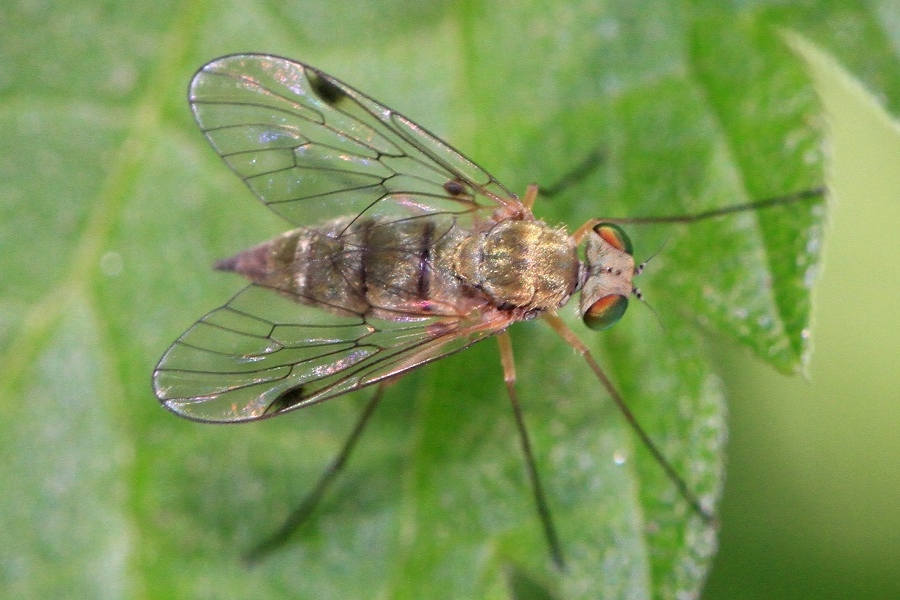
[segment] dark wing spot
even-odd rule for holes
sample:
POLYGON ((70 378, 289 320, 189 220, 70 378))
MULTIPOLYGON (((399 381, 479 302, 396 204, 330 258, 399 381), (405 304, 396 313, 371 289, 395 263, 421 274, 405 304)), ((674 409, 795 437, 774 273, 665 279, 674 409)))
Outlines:
POLYGON ((460 182, 456 180, 451 180, 444 183, 443 187, 447 193, 453 196, 462 196, 467 194, 467 189, 465 185, 460 182))
POLYGON ((321 100, 330 105, 334 105, 338 103, 348 95, 340 88, 329 80, 324 77, 318 72, 310 70, 308 74, 308 78, 311 88, 321 100))
POLYGON ((265 412, 267 415, 280 413, 291 408, 304 400, 304 390, 303 386, 299 386, 288 391, 281 395, 268 406, 265 412))

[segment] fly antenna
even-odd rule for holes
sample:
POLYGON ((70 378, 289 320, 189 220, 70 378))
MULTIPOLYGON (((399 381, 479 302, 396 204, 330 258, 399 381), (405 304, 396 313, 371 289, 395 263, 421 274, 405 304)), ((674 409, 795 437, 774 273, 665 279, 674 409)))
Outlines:
POLYGON ((652 304, 649 303, 644 297, 639 288, 634 287, 632 291, 632 295, 634 295, 642 304, 648 308, 655 317, 659 325, 664 333, 667 333, 667 330, 663 321, 659 313, 652 304))
MULTIPOLYGON (((659 255, 668 243, 671 238, 669 234, 657 250, 646 259, 639 264, 636 268, 634 274, 636 276, 640 275, 649 263, 652 260, 658 255, 659 255)), ((639 299, 642 299, 639 295, 639 299)))
MULTIPOLYGON (((646 300, 639 288, 633 286, 632 295, 634 296, 653 313, 663 332, 667 332, 665 325, 662 320, 660 315, 653 305, 646 300)), ((671 234, 663 242, 657 250, 635 268, 634 276, 639 276, 650 262, 652 260, 661 253, 671 238, 671 234)))

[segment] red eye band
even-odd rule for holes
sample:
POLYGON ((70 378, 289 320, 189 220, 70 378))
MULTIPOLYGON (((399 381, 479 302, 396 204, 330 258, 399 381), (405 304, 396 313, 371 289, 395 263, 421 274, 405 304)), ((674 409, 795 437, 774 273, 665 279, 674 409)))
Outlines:
POLYGON ((632 244, 630 239, 623 229, 616 225, 611 223, 598 223, 593 229, 603 240, 615 248, 630 255, 633 254, 632 244))

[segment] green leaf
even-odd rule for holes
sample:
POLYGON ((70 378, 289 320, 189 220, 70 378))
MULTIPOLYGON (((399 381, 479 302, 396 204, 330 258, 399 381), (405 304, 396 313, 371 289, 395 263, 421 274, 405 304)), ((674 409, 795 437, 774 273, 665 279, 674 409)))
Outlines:
MULTIPOLYGON (((0 170, 0 350, 3 354, 0 493, 7 508, 0 517, 0 590, 8 597, 508 597, 518 595, 565 597, 679 597, 699 594, 717 537, 688 506, 623 421, 584 362, 539 321, 513 327, 519 394, 568 566, 563 573, 553 567, 536 517, 493 341, 411 374, 391 388, 341 479, 294 542, 251 569, 238 556, 275 528, 315 481, 351 427, 365 397, 346 397, 273 420, 239 427, 207 426, 180 420, 160 408, 149 387, 150 371, 167 346, 196 319, 228 299, 242 283, 207 269, 215 260, 281 232, 286 226, 260 206, 214 154, 190 119, 184 91, 193 70, 218 55, 249 49, 285 55, 319 66, 434 130, 520 193, 531 180, 550 185, 599 147, 605 159, 588 178, 556 198, 538 198, 537 215, 573 229, 589 218, 681 214, 772 197, 822 184, 818 111, 808 79, 777 28, 790 27, 843 56, 877 90, 888 93, 899 85, 897 60, 881 37, 864 54, 820 26, 835 12, 873 28, 879 14, 841 4, 800 10, 641 1, 612 7, 590 2, 443 4, 345 0, 326 3, 152 3, 145 7, 77 3, 0 9, 8 33, 0 42, 0 139, 4 140, 0 170)), ((713 504, 721 490, 724 401, 706 346, 706 334, 726 335, 784 372, 801 369, 808 355, 809 299, 821 236, 822 204, 810 203, 693 224, 632 227, 638 258, 654 256, 640 284, 660 320, 639 304, 607 335, 579 332, 691 489, 713 504)), ((561 316, 579 328, 569 308, 561 316)))

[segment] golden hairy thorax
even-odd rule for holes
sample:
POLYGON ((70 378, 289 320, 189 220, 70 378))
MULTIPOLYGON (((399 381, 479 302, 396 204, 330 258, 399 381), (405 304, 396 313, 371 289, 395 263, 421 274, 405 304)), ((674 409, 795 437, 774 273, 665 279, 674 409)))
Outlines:
POLYGON ((455 270, 464 280, 482 290, 499 306, 520 307, 535 311, 542 311, 557 308, 566 302, 578 285, 579 265, 575 244, 571 237, 563 231, 551 228, 542 222, 519 220, 504 220, 485 232, 467 238, 457 247, 454 259, 455 270))

